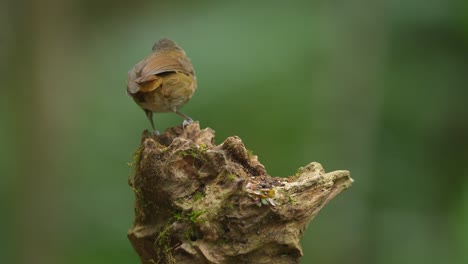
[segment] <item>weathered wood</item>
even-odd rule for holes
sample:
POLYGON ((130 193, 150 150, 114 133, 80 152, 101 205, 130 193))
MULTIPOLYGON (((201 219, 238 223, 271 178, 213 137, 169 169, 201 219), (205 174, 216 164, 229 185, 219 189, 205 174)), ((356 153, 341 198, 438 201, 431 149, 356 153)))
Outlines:
POLYGON ((128 232, 128 236, 142 263, 249 263, 262 264, 299 263, 302 253, 300 239, 309 221, 336 195, 350 186, 353 182, 348 171, 337 171, 326 173, 319 163, 313 162, 299 169, 295 175, 287 178, 270 177, 257 157, 248 152, 240 138, 234 136, 227 139, 220 145, 214 145, 214 131, 208 128, 201 130, 198 123, 193 123, 184 128, 175 127, 158 136, 144 132, 141 145, 135 155, 135 177, 129 181, 135 192, 135 218, 133 226, 128 232))

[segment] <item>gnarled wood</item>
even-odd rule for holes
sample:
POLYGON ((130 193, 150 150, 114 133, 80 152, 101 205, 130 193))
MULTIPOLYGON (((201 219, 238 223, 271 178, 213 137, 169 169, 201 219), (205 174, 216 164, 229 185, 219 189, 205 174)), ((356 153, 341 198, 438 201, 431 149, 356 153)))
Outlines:
POLYGON ((353 183, 348 171, 337 171, 326 173, 319 163, 313 162, 302 168, 293 176, 286 178, 270 177, 261 163, 247 151, 240 138, 234 136, 227 139, 220 145, 214 145, 214 131, 208 128, 201 130, 198 123, 193 123, 184 128, 175 127, 158 136, 151 135, 147 132, 143 133, 142 143, 135 156, 135 177, 129 181, 135 192, 135 218, 133 226, 128 232, 128 236, 142 263, 188 263, 192 264, 205 263, 249 263, 262 264, 299 263, 302 254, 300 239, 308 223, 328 201, 353 183))

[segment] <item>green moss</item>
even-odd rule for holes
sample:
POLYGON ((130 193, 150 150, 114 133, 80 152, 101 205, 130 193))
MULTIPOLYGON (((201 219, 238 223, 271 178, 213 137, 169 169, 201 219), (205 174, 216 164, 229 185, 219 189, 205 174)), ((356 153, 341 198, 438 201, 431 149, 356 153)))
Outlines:
POLYGON ((203 144, 197 145, 192 145, 189 149, 185 150, 181 150, 178 154, 183 157, 188 156, 205 161, 206 161, 205 154, 207 147, 206 145, 202 143, 203 144))
POLYGON ((193 201, 195 201, 195 202, 204 198, 204 194, 202 192, 198 191, 193 195, 193 201))
POLYGON ((174 213, 174 219, 177 221, 183 221, 185 218, 184 214, 181 212, 177 212, 179 213, 174 213))
POLYGON ((172 231, 172 227, 175 222, 181 222, 186 228, 183 233, 183 237, 188 241, 192 241, 196 236, 196 227, 195 223, 200 222, 198 217, 207 211, 193 211, 189 213, 185 213, 181 211, 174 211, 171 218, 167 222, 162 229, 157 235, 153 245, 157 256, 157 260, 151 263, 166 264, 175 264, 175 260, 172 253, 171 241, 173 236, 172 231))
POLYGON ((168 147, 162 146, 164 147, 160 148, 160 153, 163 154, 166 152, 168 152, 166 151, 170 148, 168 147))
POLYGON ((184 231, 184 238, 188 241, 192 241, 192 240, 195 236, 195 232, 194 227, 195 226, 191 225, 184 231))
POLYGON ((238 177, 234 174, 229 174, 227 177, 228 180, 233 181, 238 177))
POLYGON ((254 155, 254 151, 249 149, 247 149, 247 153, 249 158, 252 158, 254 155))
POLYGON ((126 163, 135 170, 137 170, 139 167, 141 160, 141 155, 144 149, 143 145, 140 145, 138 149, 132 154, 132 162, 126 163))
POLYGON ((202 221, 198 219, 202 214, 206 213, 206 210, 202 210, 198 211, 193 211, 190 213, 188 215, 189 220, 193 223, 202 222, 202 221))
POLYGON ((198 157, 198 153, 192 149, 188 149, 188 150, 179 151, 179 153, 178 154, 183 157, 188 156, 192 156, 190 157, 196 158, 198 157))
POLYGON ((293 204, 291 205, 296 205, 297 203, 295 199, 290 195, 288 195, 288 199, 289 203, 293 204))
POLYGON ((144 149, 144 145, 140 145, 136 151, 132 154, 132 162, 127 163, 131 168, 132 166, 132 173, 128 178, 128 183, 129 185, 133 190, 135 194, 137 204, 136 207, 136 215, 142 219, 146 219, 145 218, 144 208, 150 206, 151 204, 147 201, 146 201, 142 191, 140 190, 141 184, 140 185, 140 186, 135 185, 135 183, 134 179, 136 174, 140 168, 140 165, 143 157, 142 156, 144 149))
POLYGON ((199 149, 201 153, 205 153, 208 148, 208 146, 204 143, 200 143, 199 148, 199 149))
POLYGON ((172 249, 170 245, 171 239, 171 233, 172 219, 168 221, 161 231, 158 234, 154 243, 154 247, 156 252, 157 258, 158 258, 156 263, 162 263, 163 260, 165 264, 175 264, 175 260, 172 254, 172 249))
POLYGON ((186 241, 190 242, 195 240, 197 236, 196 231, 196 223, 203 222, 198 218, 206 212, 205 210, 200 210, 198 211, 185 212, 181 211, 173 211, 172 215, 165 225, 157 235, 153 245, 154 245, 154 249, 157 256, 157 260, 153 263, 168 264, 174 264, 175 260, 173 256, 172 251, 171 240, 173 244, 175 239, 178 237, 173 237, 172 227, 175 222, 180 222, 181 225, 185 227, 185 229, 183 232, 183 237, 186 241))

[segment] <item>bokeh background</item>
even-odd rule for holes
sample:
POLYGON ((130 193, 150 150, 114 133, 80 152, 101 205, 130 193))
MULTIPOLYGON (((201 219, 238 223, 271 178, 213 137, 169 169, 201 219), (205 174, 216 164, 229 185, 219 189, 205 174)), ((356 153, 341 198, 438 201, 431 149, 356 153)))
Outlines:
MULTIPOLYGON (((133 218, 133 192, 126 182, 131 170, 127 163, 138 146, 141 132, 150 126, 144 114, 125 93, 126 72, 149 53, 154 42, 163 37, 173 38, 186 50, 196 69, 199 90, 182 111, 216 131, 218 144, 231 135, 239 135, 260 159, 272 176, 293 175, 299 167, 316 160, 328 170, 349 169, 356 183, 325 207, 308 228, 303 240, 303 263, 412 263, 468 263, 468 2, 440 0, 264 1, 185 1, 5 0, 0 3, 0 68, 2 76, 0 95, 0 200, 0 263, 138 263, 138 259, 126 237, 133 218)), ((160 130, 181 124, 181 118, 172 114, 160 114, 155 117, 160 130)))

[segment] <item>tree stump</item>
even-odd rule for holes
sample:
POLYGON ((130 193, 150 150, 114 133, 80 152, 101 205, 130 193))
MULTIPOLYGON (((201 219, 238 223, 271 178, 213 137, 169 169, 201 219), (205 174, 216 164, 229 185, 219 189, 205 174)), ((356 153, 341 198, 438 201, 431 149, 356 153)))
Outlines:
POLYGON ((185 127, 174 127, 157 136, 145 131, 142 137, 141 145, 134 157, 135 176, 128 181, 135 194, 135 220, 127 235, 143 263, 188 263, 192 264, 205 263, 244 263, 267 264, 299 263, 302 253, 300 239, 310 220, 336 195, 350 186, 353 182, 348 171, 343 170, 326 173, 319 163, 313 162, 299 169, 296 174, 287 178, 272 177, 268 175, 263 165, 247 150, 239 137, 235 136, 229 137, 220 145, 214 144, 214 131, 209 128, 200 130, 199 124, 195 122, 185 127))

